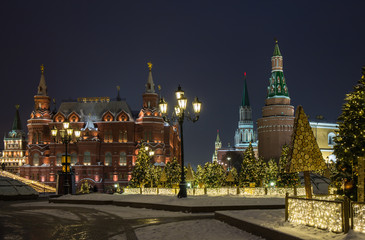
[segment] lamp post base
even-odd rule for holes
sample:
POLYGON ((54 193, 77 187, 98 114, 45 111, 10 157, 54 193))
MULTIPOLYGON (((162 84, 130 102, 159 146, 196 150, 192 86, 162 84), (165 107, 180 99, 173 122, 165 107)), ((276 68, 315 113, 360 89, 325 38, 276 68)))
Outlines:
POLYGON ((179 185, 180 189, 179 192, 177 196, 179 198, 186 198, 187 196, 187 192, 186 183, 184 180, 182 183, 181 181, 179 185))

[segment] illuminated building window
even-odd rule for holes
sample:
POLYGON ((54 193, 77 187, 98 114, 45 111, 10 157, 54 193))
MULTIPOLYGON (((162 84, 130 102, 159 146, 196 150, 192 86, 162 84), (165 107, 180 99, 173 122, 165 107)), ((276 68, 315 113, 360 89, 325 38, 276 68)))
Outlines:
POLYGON ((112 154, 110 152, 106 152, 108 153, 105 153, 105 165, 107 166, 111 166, 112 164, 112 154))
POLYGON ((84 152, 84 165, 90 165, 91 163, 91 157, 90 152, 84 152))
POLYGON ((36 152, 33 156, 33 164, 34 166, 38 166, 39 164, 39 154, 37 153, 36 152))
POLYGON ((113 142, 113 138, 112 131, 110 130, 106 130, 104 133, 104 142, 108 143, 112 143, 113 142))
POLYGON ((125 152, 121 152, 120 154, 119 163, 120 166, 126 166, 127 164, 127 159, 126 154, 125 152))

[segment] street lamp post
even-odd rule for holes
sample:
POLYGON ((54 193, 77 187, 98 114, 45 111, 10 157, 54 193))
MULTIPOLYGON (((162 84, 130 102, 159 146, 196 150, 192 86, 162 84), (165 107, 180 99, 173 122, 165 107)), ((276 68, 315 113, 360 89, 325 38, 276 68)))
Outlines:
MULTIPOLYGON (((62 161, 62 171, 64 174, 64 194, 70 194, 70 185, 68 179, 68 175, 70 171, 70 160, 68 154, 68 145, 72 140, 72 138, 73 134, 76 138, 76 140, 80 137, 81 133, 79 130, 75 130, 71 128, 70 127, 70 123, 68 122, 63 122, 63 129, 59 130, 59 131, 61 137, 61 141, 65 146, 65 157, 62 161)), ((58 129, 54 127, 51 131, 52 136, 55 137, 57 136, 58 129)))
POLYGON ((228 171, 230 171, 231 167, 230 168, 230 163, 231 157, 227 157, 228 163, 228 171))
MULTIPOLYGON (((178 105, 175 106, 175 111, 172 115, 172 120, 177 120, 179 124, 180 129, 181 147, 181 178, 179 186, 180 190, 177 196, 179 198, 187 198, 187 193, 185 177, 184 166, 184 151, 183 128, 183 123, 185 118, 193 122, 195 122, 199 119, 199 115, 201 110, 201 103, 196 96, 192 103, 194 112, 194 115, 190 115, 186 110, 187 106, 187 99, 184 95, 184 91, 182 90, 180 84, 176 92, 175 90, 175 94, 177 101, 178 105)), ((160 110, 164 117, 165 121, 169 121, 166 115, 167 111, 167 103, 162 97, 159 102, 159 106, 160 110)))

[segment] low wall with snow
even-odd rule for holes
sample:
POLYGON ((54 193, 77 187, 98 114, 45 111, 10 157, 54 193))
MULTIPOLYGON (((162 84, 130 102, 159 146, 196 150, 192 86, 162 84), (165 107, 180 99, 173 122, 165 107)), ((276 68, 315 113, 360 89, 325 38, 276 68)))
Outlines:
POLYGON ((327 230, 334 232, 347 232, 349 227, 348 222, 348 215, 349 209, 347 200, 341 201, 317 199, 308 199, 300 197, 286 197, 286 220, 293 223, 305 225, 327 230))
MULTIPOLYGON (((200 195, 217 196, 225 196, 229 195, 236 196, 236 195, 241 196, 279 196, 283 197, 287 193, 294 196, 294 188, 263 188, 259 187, 253 188, 248 188, 226 187, 220 188, 187 188, 187 194, 189 195, 196 196, 200 195)), ((177 195, 179 191, 179 188, 125 188, 124 191, 125 194, 131 194, 164 195, 177 195)), ((301 195, 305 194, 305 189, 301 187, 302 188, 297 188, 297 194, 301 195)))
POLYGON ((351 204, 352 212, 351 216, 352 220, 352 227, 354 231, 365 233, 365 203, 363 202, 352 202, 351 204))

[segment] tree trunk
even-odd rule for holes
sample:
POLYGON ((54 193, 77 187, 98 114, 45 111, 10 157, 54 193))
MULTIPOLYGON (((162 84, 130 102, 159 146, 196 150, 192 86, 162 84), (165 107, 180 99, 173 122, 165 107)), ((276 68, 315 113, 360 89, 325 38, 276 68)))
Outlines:
POLYGON ((310 171, 306 171, 302 172, 304 173, 304 179, 306 194, 306 198, 308 199, 312 199, 311 184, 310 175, 310 171))

